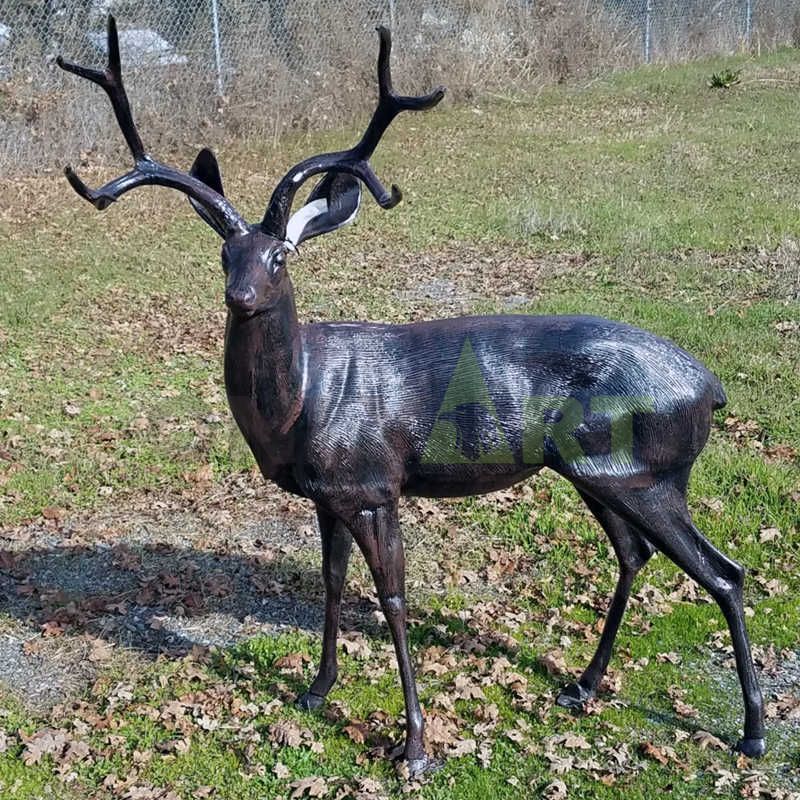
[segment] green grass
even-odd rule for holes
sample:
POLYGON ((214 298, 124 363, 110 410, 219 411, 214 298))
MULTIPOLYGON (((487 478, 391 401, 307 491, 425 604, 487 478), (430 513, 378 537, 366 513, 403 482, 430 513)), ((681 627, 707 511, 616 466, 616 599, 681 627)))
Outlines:
MULTIPOLYGON (((396 294, 430 277, 430 254, 438 276, 469 283, 496 266, 477 259, 513 255, 556 266, 564 254, 581 255, 576 268, 543 270, 520 311, 532 313, 594 313, 634 323, 672 339, 699 357, 723 379, 730 400, 693 475, 690 502, 698 524, 714 542, 750 569, 745 598, 756 614, 748 620, 754 644, 800 651, 800 517, 800 467, 784 448, 800 448, 800 342, 797 331, 779 331, 776 324, 800 320, 796 245, 800 237, 797 96, 800 54, 789 49, 758 59, 716 59, 668 68, 648 67, 529 97, 490 100, 399 121, 375 159, 377 171, 404 187, 405 203, 388 215, 366 204, 358 225, 308 247, 292 268, 303 317, 405 320, 418 310, 396 294), (708 89, 709 76, 724 69, 741 70, 741 83, 723 92, 708 89), (755 422, 757 432, 737 440, 724 423, 725 416, 755 422), (760 582, 778 578, 786 591, 770 597, 760 582), (759 531, 778 527, 781 539, 765 545, 759 531)), ((62 186, 46 185, 59 201, 52 215, 5 227, 0 252, 0 450, 0 524, 37 520, 47 506, 92 510, 144 489, 181 490, 205 464, 220 478, 247 467, 251 460, 229 420, 221 385, 222 281, 216 240, 179 200, 164 193, 127 198, 102 216, 89 211, 62 186)), ((466 800, 540 793, 553 778, 540 743, 565 730, 587 736, 599 761, 609 761, 602 748, 630 741, 633 765, 608 786, 587 768, 564 774, 570 798, 709 797, 722 768, 736 772, 737 785, 721 789, 720 796, 737 797, 744 777, 728 755, 677 741, 669 686, 681 685, 700 715, 691 724, 734 740, 741 721, 738 687, 713 646, 724 622, 715 605, 675 602, 655 611, 637 599, 618 640, 617 653, 626 665, 647 657, 646 667, 624 670, 620 705, 577 719, 541 700, 536 713, 516 707, 511 692, 497 685, 486 689, 507 731, 521 718, 531 727, 522 744, 497 735, 492 763, 484 770, 472 755, 450 760, 421 791, 421 797, 466 800), (642 758, 635 750, 645 742, 674 746, 682 767, 642 758), (658 663, 657 655, 675 651, 682 664, 658 663)), ((79 787, 93 793, 112 772, 126 774, 137 751, 156 750, 139 771, 142 783, 171 788, 184 799, 208 783, 225 799, 288 796, 288 782, 310 775, 377 778, 393 797, 400 792, 388 766, 346 735, 342 719, 302 715, 285 706, 247 721, 260 736, 245 742, 239 724, 193 732, 186 752, 161 752, 177 734, 128 706, 116 713, 118 748, 103 746, 107 731, 88 734, 101 756, 76 768, 79 787), (265 732, 276 719, 291 719, 309 728, 325 750, 272 747, 265 732), (272 771, 279 761, 290 770, 286 781, 272 771)), ((569 485, 541 475, 532 497, 506 508, 470 499, 454 507, 455 523, 526 555, 526 569, 503 602, 533 619, 512 633, 520 645, 513 666, 527 675, 531 692, 550 697, 564 678, 547 675, 540 655, 559 647, 570 667, 582 667, 592 654, 597 605, 613 588, 615 569, 611 549, 569 485), (559 607, 564 612, 550 631, 545 623, 559 607)), ((297 651, 318 659, 318 639, 293 634, 252 640, 218 656, 200 686, 224 685, 244 701, 265 704, 298 691, 313 675, 283 676, 274 660, 297 651)), ((368 678, 364 661, 343 657, 340 682, 331 696, 356 720, 382 709, 395 736, 403 701, 392 669, 368 678)), ((415 650, 470 634, 472 599, 457 587, 442 588, 417 609, 425 620, 410 633, 415 650)), ((275 174, 310 152, 339 147, 356 133, 352 131, 286 142, 282 153, 249 154, 226 188, 235 199, 249 171, 275 174)), ((0 754, 0 796, 45 798, 54 779, 50 762, 24 767, 15 748, 0 754)), ((154 708, 195 689, 164 659, 136 678, 135 702, 154 708)), ((772 751, 757 769, 769 786, 797 788, 797 742, 787 733, 771 740, 772 751)), ((672 564, 657 556, 636 583, 668 594, 681 579, 672 564)), ((426 705, 476 664, 463 656, 449 675, 423 677, 420 688, 426 705)), ((8 733, 48 723, 13 712, 0 720, 8 733)), ((458 701, 459 724, 467 733, 477 720, 478 702, 458 701)), ((239 206, 257 219, 266 198, 251 194, 239 206)), ((480 309, 501 311, 500 299, 487 292, 480 309)), ((222 155, 225 167, 242 156, 234 146, 222 155)), ((387 641, 373 636, 373 650, 387 641)))
MULTIPOLYGON (((377 154, 378 170, 406 187, 406 204, 389 215, 369 206, 354 228, 310 246, 293 268, 301 312, 317 317, 405 318, 393 291, 409 283, 404 270, 392 270, 393 253, 435 252, 469 242, 487 251, 510 244, 524 254, 579 252, 592 255, 591 268, 542 279, 541 299, 518 310, 533 312, 594 312, 636 323, 670 337, 705 360, 725 380, 735 413, 757 420, 779 444, 799 441, 800 365, 796 334, 779 334, 774 324, 798 318, 797 303, 787 303, 796 271, 774 276, 759 255, 800 237, 796 184, 796 88, 800 67, 792 50, 756 60, 706 61, 668 69, 653 67, 611 76, 584 88, 551 89, 534 99, 516 98, 439 111, 399 123, 377 154), (707 76, 724 65, 742 69, 742 84, 722 94, 707 90, 707 76), (360 254, 384 254, 378 265, 359 265, 360 254), (413 142, 415 160, 404 156, 413 142)), ((163 192, 127 199, 102 216, 87 209, 58 184, 59 210, 51 217, 11 228, 0 250, 5 268, 0 282, 2 346, 0 388, 0 431, 23 470, 13 473, 3 487, 14 499, 0 507, 0 518, 10 522, 35 516, 46 504, 91 508, 102 485, 122 491, 181 484, 181 477, 209 460, 222 474, 249 462, 230 427, 218 426, 198 440, 193 430, 209 412, 227 417, 220 385, 222 280, 215 237, 176 199, 163 192), (186 343, 201 334, 204 346, 184 352, 171 345, 171 323, 186 343), (141 414, 155 423, 143 434, 128 435, 130 423, 141 414), (77 401, 83 412, 73 420, 62 413, 66 400, 77 401), (61 432, 70 436, 62 454, 50 452, 61 432), (121 436, 112 444, 93 441, 110 429, 121 436), (113 466, 98 465, 98 449, 113 466)), ((272 172, 310 150, 335 146, 354 134, 336 133, 288 144, 280 157, 268 155, 272 172)), ((264 198, 247 196, 241 206, 256 216, 264 198)), ((228 190, 237 197, 236 177, 228 190)))

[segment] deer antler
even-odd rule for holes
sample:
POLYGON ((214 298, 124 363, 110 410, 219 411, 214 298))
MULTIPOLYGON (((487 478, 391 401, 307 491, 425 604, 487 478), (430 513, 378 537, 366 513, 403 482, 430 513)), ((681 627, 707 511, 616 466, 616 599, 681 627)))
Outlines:
POLYGON ((295 195, 301 185, 313 175, 325 172, 342 172, 351 174, 363 181, 380 205, 386 209, 393 208, 403 196, 396 185, 392 185, 391 192, 387 191, 368 162, 383 134, 397 115, 406 110, 418 111, 431 108, 440 102, 445 92, 444 87, 438 87, 428 95, 417 97, 396 95, 393 89, 390 68, 391 36, 389 30, 382 26, 377 28, 380 39, 378 66, 379 102, 367 128, 360 141, 351 149, 337 152, 315 155, 297 164, 283 177, 274 190, 261 225, 266 232, 278 238, 285 238, 287 223, 295 195))
POLYGON ((105 70, 96 70, 65 61, 60 55, 57 59, 59 67, 99 85, 108 95, 118 123, 135 162, 134 169, 95 190, 89 188, 69 166, 65 168, 65 175, 76 192, 100 210, 104 210, 126 192, 143 185, 158 185, 179 190, 205 209, 224 234, 247 230, 246 222, 225 197, 194 176, 174 169, 151 158, 146 152, 133 120, 129 102, 122 80, 118 35, 114 16, 108 15, 108 64, 105 70))

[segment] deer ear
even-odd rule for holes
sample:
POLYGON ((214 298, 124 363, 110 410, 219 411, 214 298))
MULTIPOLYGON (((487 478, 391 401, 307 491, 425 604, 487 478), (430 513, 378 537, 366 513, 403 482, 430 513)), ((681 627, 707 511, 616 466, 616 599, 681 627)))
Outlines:
POLYGON ((353 221, 359 209, 361 197, 361 182, 351 174, 330 172, 318 183, 310 194, 305 205, 292 215, 287 223, 286 238, 292 245, 298 245, 302 242, 315 236, 333 231, 353 221))
MULTIPOLYGON (((224 197, 221 175, 217 159, 211 150, 207 148, 202 148, 195 160, 190 171, 191 176, 201 181, 219 194, 224 197)), ((223 221, 218 218, 214 211, 193 198, 189 197, 189 201, 196 213, 213 229, 223 238, 225 238, 225 227, 223 221)))

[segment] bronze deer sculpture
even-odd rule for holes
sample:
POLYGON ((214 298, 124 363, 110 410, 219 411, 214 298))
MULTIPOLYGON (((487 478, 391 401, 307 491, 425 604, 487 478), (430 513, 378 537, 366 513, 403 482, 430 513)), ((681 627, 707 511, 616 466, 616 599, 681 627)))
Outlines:
POLYGON ((350 150, 313 156, 292 167, 276 186, 262 222, 249 226, 224 195, 217 161, 209 149, 202 150, 187 175, 149 157, 136 130, 122 81, 115 22, 109 18, 107 70, 93 70, 59 60, 60 67, 96 83, 106 91, 135 162, 133 170, 93 192, 67 167, 66 176, 78 194, 102 210, 134 187, 150 184, 175 188, 187 195, 197 214, 224 239, 221 258, 226 280, 225 384, 232 413, 266 480, 315 503, 322 538, 325 617, 321 662, 317 676, 297 703, 306 710, 320 706, 337 678, 336 646, 342 590, 353 538, 367 560, 395 646, 406 707, 405 758, 413 775, 429 765, 423 744, 423 722, 406 636, 405 561, 397 514, 400 496, 465 496, 505 488, 548 467, 570 480, 611 540, 621 570, 596 653, 581 678, 558 695, 560 705, 579 708, 594 695, 606 668, 635 576, 658 549, 715 597, 729 625, 745 704, 744 736, 736 745, 745 755, 760 756, 765 750, 762 699, 746 633, 742 597, 744 569, 713 546, 693 524, 685 501, 690 469, 707 441, 714 411, 727 402, 720 381, 692 356, 661 338, 628 325, 588 316, 491 316, 454 318, 408 324, 336 323, 300 324, 285 259, 302 241, 345 225, 357 215, 362 181, 383 208, 392 208, 402 197, 396 186, 387 192, 368 163, 382 135, 398 112, 432 108, 443 98, 443 88, 418 98, 395 95, 390 79, 390 32, 379 27, 378 106, 360 142, 350 150), (300 210, 290 213, 299 186, 316 173, 324 175, 300 210))

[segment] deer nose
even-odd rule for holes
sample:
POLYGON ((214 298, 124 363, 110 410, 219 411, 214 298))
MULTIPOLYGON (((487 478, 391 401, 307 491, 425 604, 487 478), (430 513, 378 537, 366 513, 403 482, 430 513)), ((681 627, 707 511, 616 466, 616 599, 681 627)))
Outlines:
POLYGON ((244 313, 251 313, 255 310, 256 302, 256 293, 252 286, 236 287, 227 289, 225 298, 226 304, 230 309, 244 313))

